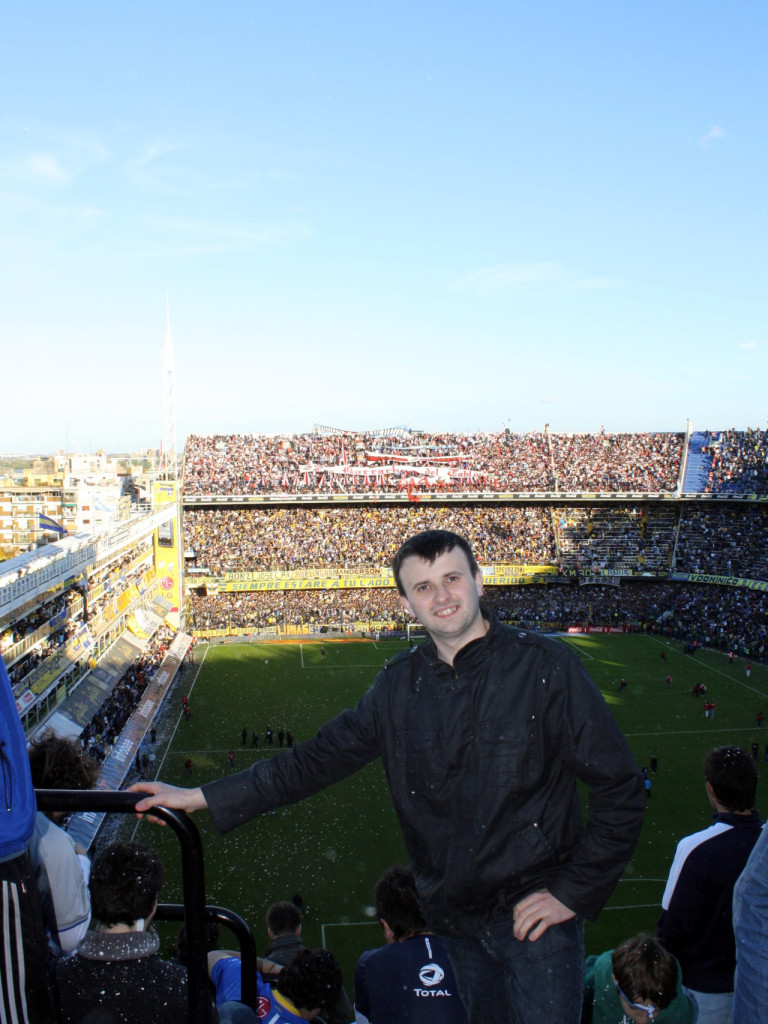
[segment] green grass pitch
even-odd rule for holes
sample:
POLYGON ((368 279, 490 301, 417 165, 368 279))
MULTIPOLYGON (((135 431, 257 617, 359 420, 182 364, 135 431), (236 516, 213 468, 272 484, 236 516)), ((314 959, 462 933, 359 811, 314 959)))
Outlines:
MULTIPOLYGON (((586 953, 601 952, 640 930, 654 931, 666 878, 678 838, 707 826, 712 819, 703 784, 702 759, 707 750, 718 745, 760 743, 758 808, 767 808, 768 764, 762 761, 768 726, 757 728, 756 712, 768 712, 768 668, 756 663, 747 679, 745 660, 708 652, 685 656, 679 644, 644 635, 593 635, 562 638, 583 660, 622 726, 640 765, 648 765, 652 754, 659 759, 642 835, 628 869, 598 921, 586 927, 586 953), (715 718, 705 720, 702 700, 691 695, 696 682, 704 682, 716 707, 715 718), (618 689, 622 676, 628 682, 624 694, 618 689), (664 684, 667 671, 673 679, 669 688, 664 684)), ((373 885, 384 868, 407 859, 379 761, 354 776, 302 802, 262 817, 221 838, 204 812, 195 817, 204 841, 207 901, 235 909, 252 924, 260 952, 266 943, 264 912, 271 902, 301 893, 305 904, 303 939, 310 946, 325 944, 338 955, 350 991, 355 960, 361 951, 383 943, 371 906, 373 885)), ((278 729, 291 730, 297 742, 313 736, 318 726, 360 697, 384 662, 405 644, 321 641, 237 644, 196 649, 199 671, 188 693, 193 716, 186 721, 179 715, 173 738, 156 775, 178 785, 194 785, 229 772, 228 751, 233 749, 238 770, 276 750, 278 729), (267 724, 275 731, 274 747, 263 747, 267 724), (261 736, 258 751, 250 747, 252 730, 261 736), (248 746, 241 746, 242 727, 248 730, 248 746), (184 765, 189 757, 193 763, 191 778, 184 765)), ((177 840, 149 823, 140 823, 135 838, 159 849, 166 865, 165 902, 180 898, 177 840)))

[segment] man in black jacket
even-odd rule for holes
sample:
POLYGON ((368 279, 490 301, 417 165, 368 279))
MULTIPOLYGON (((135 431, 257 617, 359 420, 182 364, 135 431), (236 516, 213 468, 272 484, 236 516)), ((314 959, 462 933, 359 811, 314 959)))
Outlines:
POLYGON ((430 530, 409 539, 396 554, 392 568, 402 605, 429 630, 429 642, 398 655, 384 668, 354 710, 347 709, 320 729, 316 737, 238 774, 190 791, 146 781, 132 788, 151 794, 136 805, 140 813, 157 804, 192 811, 206 807, 222 833, 264 812, 306 797, 381 757, 411 860, 427 927, 446 938, 463 1000, 471 1022, 531 1024, 577 1022, 580 1016, 583 969, 583 918, 595 919, 631 857, 641 826, 645 801, 639 769, 610 711, 577 656, 553 640, 501 625, 481 611, 482 574, 466 540, 451 532, 430 530), (589 789, 589 820, 583 824, 576 780, 589 789))

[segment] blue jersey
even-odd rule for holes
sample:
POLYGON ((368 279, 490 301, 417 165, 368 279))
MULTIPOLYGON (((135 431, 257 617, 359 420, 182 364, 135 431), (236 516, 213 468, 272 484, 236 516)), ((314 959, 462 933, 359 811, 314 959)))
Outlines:
MULTIPOLYGON (((265 982, 261 975, 257 973, 257 986, 258 998, 257 1013, 260 1021, 264 1024, 305 1024, 304 1019, 291 1011, 281 1002, 280 995, 265 982)), ((211 971, 211 978, 215 987, 217 1007, 228 1000, 241 1001, 241 960, 236 957, 228 957, 217 960, 211 971)))
POLYGON ((443 940, 435 935, 419 935, 363 953, 356 966, 354 983, 356 1022, 362 1024, 467 1024, 467 1017, 459 997, 455 976, 443 940))

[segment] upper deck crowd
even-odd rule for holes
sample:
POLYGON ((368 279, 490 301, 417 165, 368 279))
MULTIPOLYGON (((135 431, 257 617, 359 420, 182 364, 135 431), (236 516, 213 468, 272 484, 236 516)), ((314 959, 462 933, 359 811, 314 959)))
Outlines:
POLYGON ((555 491, 669 492, 678 486, 685 436, 673 433, 599 434, 555 434, 545 431, 516 434, 505 431, 494 433, 408 433, 384 435, 348 432, 335 434, 189 436, 185 445, 184 488, 186 495, 231 494, 419 493, 555 491))
MULTIPOLYGON (((681 483, 685 441, 683 433, 553 433, 548 430, 516 434, 507 430, 495 433, 410 432, 403 429, 385 434, 360 432, 316 433, 285 435, 235 435, 191 436, 187 438, 184 461, 184 489, 186 496, 221 495, 372 493, 376 494, 554 492, 673 493, 681 483)), ((708 432, 705 437, 706 474, 700 489, 705 492, 763 492, 768 486, 768 430, 708 432)))

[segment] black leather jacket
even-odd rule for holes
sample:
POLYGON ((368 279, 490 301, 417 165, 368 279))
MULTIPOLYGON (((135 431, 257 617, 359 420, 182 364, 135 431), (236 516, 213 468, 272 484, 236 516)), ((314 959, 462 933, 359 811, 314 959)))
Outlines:
POLYGON ((348 709, 322 727, 314 739, 203 787, 214 823, 222 833, 265 811, 302 799, 381 756, 414 871, 427 924, 438 934, 474 934, 483 921, 509 910, 523 896, 543 886, 579 916, 594 919, 614 888, 631 855, 640 831, 646 799, 639 770, 625 739, 596 686, 573 653, 551 639, 491 622, 488 633, 459 650, 452 667, 439 660, 432 641, 395 657, 352 711, 348 709), (583 824, 576 779, 580 779, 589 790, 589 819, 583 824))

